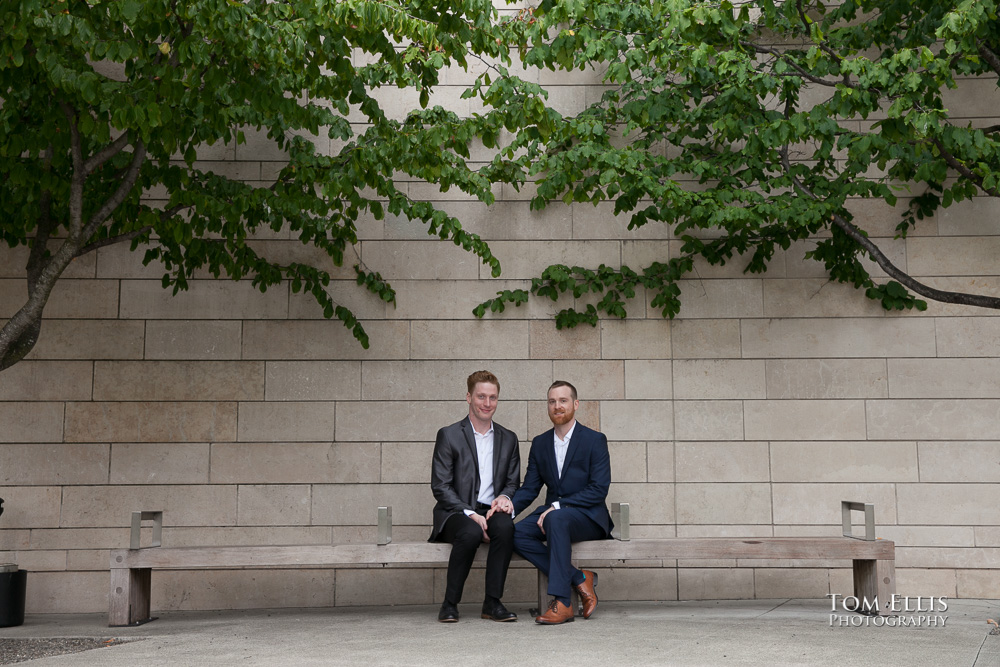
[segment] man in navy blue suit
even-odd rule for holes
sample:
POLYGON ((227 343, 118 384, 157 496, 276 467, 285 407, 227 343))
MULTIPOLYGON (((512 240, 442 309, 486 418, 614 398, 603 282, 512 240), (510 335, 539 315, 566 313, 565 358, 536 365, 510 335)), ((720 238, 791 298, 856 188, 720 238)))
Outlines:
POLYGON ((544 483, 547 489, 545 503, 514 525, 514 550, 548 576, 548 592, 553 598, 546 610, 535 619, 538 624, 554 625, 572 621, 574 616, 570 600, 572 587, 580 594, 584 618, 589 618, 597 606, 596 586, 598 577, 593 571, 576 569, 571 562, 571 543, 580 541, 609 538, 613 525, 605 502, 611 481, 610 457, 606 436, 576 422, 575 412, 579 406, 576 388, 567 381, 555 381, 548 390, 548 415, 555 428, 533 438, 524 482, 512 498, 515 517, 534 501, 544 483))

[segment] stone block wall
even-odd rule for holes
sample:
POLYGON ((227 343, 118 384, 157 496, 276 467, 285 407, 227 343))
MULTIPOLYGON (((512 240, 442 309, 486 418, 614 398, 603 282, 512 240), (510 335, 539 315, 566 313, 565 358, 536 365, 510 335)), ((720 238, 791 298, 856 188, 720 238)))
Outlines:
MULTIPOLYGON (((165 545, 304 544, 375 541, 376 506, 392 504, 396 540, 425 540, 431 523, 430 460, 435 430, 466 415, 464 378, 475 369, 490 368, 503 383, 497 420, 520 435, 525 462, 529 439, 547 428, 545 388, 555 379, 570 379, 581 390, 581 422, 604 431, 611 444, 613 479, 609 500, 631 502, 634 537, 839 535, 841 499, 874 502, 879 536, 895 540, 900 594, 1000 598, 1000 320, 995 312, 932 303, 925 313, 888 314, 853 289, 827 281, 820 266, 803 260, 807 242, 778 255, 764 277, 742 275, 740 265, 703 266, 684 284, 681 317, 663 321, 642 295, 629 306, 630 319, 557 332, 551 317, 557 305, 541 301, 478 321, 470 310, 500 289, 520 287, 549 263, 631 265, 676 253, 680 243, 660 226, 630 232, 608 204, 528 209, 529 192, 498 186, 492 208, 417 182, 404 184, 412 196, 431 199, 489 241, 504 274, 493 280, 472 255, 427 236, 421 225, 397 218, 361 221, 356 256, 394 283, 399 299, 395 309, 353 287, 350 256, 330 290, 363 319, 373 345, 366 352, 338 322, 324 321, 315 303, 282 287, 260 294, 248 283, 198 278, 176 298, 160 287, 161 269, 141 266, 141 254, 110 246, 74 262, 51 297, 40 342, 27 360, 0 374, 0 494, 8 503, 0 524, 0 558, 30 570, 28 612, 105 611, 109 549, 126 545, 131 510, 165 510, 165 545)), ((443 596, 443 569, 154 572, 154 606, 159 609, 225 608, 433 603, 443 596)), ((605 599, 661 600, 721 598, 815 597, 851 591, 850 564, 718 560, 616 569, 601 577, 605 599)), ((858 220, 900 265, 936 286, 998 293, 999 202, 986 198, 947 208, 904 240, 891 240, 900 209, 857 201, 858 220)), ((266 183, 283 159, 261 137, 205 156, 205 167, 266 183)), ((0 318, 11 317, 25 297, 23 249, 0 249, 0 318)), ((567 111, 580 106, 598 80, 594 73, 532 73, 567 111)), ((966 81, 949 99, 975 116, 993 112, 996 86, 966 81)), ((253 241, 268 256, 330 262, 280 232, 253 241)), ((526 602, 533 597, 533 572, 519 565, 512 570, 507 599, 526 602)), ((462 110, 474 108, 458 95, 469 76, 452 71, 436 99, 462 110)), ((384 100, 390 112, 401 115, 412 101, 394 92, 384 100)), ((479 599, 483 578, 472 574, 466 600, 479 599)))

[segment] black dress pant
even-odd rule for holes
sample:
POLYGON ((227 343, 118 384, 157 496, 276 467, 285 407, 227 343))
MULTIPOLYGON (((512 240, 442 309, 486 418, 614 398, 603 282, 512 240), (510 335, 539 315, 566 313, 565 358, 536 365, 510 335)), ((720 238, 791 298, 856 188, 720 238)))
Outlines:
MULTIPOLYGON (((457 605, 461 600, 465 582, 471 569, 477 550, 483 539, 482 529, 474 520, 460 512, 449 517, 442 528, 439 540, 453 544, 448 567, 445 601, 457 605)), ((503 593, 507 573, 513 550, 513 521, 510 514, 496 512, 487 522, 487 534, 490 540, 485 573, 485 594, 501 600, 503 593)), ((476 512, 484 516, 489 510, 480 508, 476 512)))

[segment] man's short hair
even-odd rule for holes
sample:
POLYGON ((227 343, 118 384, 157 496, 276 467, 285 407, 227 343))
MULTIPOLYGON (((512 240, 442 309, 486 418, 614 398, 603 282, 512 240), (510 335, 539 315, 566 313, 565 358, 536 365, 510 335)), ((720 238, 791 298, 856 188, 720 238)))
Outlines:
POLYGON ((550 391, 554 388, 561 387, 568 387, 570 390, 573 401, 578 400, 578 395, 575 386, 570 383, 566 381, 561 380, 557 380, 550 385, 548 391, 550 391))
POLYGON ((477 383, 489 383, 494 384, 497 388, 498 394, 500 389, 500 383, 496 376, 490 372, 485 370, 481 370, 473 373, 468 377, 467 381, 468 393, 472 394, 477 383))

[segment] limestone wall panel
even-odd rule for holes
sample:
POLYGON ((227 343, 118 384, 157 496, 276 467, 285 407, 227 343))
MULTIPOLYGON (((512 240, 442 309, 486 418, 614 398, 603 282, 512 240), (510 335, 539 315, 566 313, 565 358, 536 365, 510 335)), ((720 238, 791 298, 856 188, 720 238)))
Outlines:
POLYGON ((917 276, 967 276, 996 275, 995 257, 1000 248, 1000 237, 969 237, 908 238, 906 242, 907 252, 907 265, 911 274, 917 276))
POLYGON ((140 510, 163 510, 164 526, 188 525, 193 526, 215 525, 223 526, 236 524, 237 512, 237 487, 230 485, 195 485, 123 486, 64 486, 61 526, 83 528, 88 527, 95 528, 129 526, 132 512, 140 510))
POLYGON ((329 569, 297 569, 293 570, 228 570, 164 571, 153 577, 151 594, 154 611, 171 611, 209 609, 302 608, 333 607, 337 571, 329 569))
POLYGON ((838 442, 772 442, 770 448, 770 467, 774 482, 918 482, 917 442, 842 441, 838 442))
POLYGON ((647 482, 647 447, 645 442, 625 442, 613 441, 608 443, 611 462, 611 469, 612 483, 619 482, 625 483, 634 482, 647 482))
POLYGON ((827 277, 822 278, 786 280, 763 279, 764 316, 773 318, 794 317, 812 317, 823 318, 846 317, 882 317, 884 312, 880 303, 865 298, 852 286, 834 282, 827 277))
POLYGON ((892 359, 888 360, 889 398, 1000 398, 1000 359, 892 359))
POLYGON ((3 378, 0 384, 0 401, 39 401, 88 400, 92 398, 93 380, 93 363, 85 361, 34 361, 24 360, 3 371, 3 378))
POLYGON ((676 507, 678 524, 771 524, 771 487, 765 483, 733 483, 676 483, 676 507))
POLYGON ((380 447, 378 443, 348 442, 241 442, 237 443, 212 443, 211 448, 211 483, 269 484, 378 482, 380 478, 380 447))
POLYGON ((745 437, 744 416, 744 404, 740 401, 708 400, 686 400, 674 402, 674 431, 676 439, 685 441, 696 440, 740 440, 745 437))
POLYGON ((675 444, 676 468, 676 481, 681 482, 769 482, 770 478, 768 443, 762 442, 679 442, 675 444))
POLYGON ((866 402, 868 438, 880 440, 894 439, 915 440, 988 440, 996 436, 996 425, 1000 416, 1000 400, 987 399, 901 399, 897 400, 871 400, 866 402))
POLYGON ((831 358, 902 357, 930 357, 936 354, 934 321, 924 319, 903 319, 882 317, 869 319, 835 318, 745 320, 741 322, 743 356, 749 358, 831 358))
POLYGON ((669 399, 673 397, 674 375, 674 362, 668 360, 650 359, 629 359, 624 362, 625 399, 669 399))
POLYGON ((237 440, 244 442, 329 441, 334 440, 335 417, 337 404, 325 401, 305 402, 244 402, 239 404, 239 416, 238 437, 229 438, 230 441, 237 440))
POLYGON ((0 442, 20 443, 41 442, 59 442, 63 441, 64 404, 57 402, 0 402, 0 442))
POLYGON ((612 483, 607 500, 608 504, 626 502, 630 504, 630 521, 632 525, 655 524, 671 524, 676 523, 675 501, 675 484, 663 483, 612 483))
POLYGON ((263 397, 268 401, 317 401, 356 400, 361 398, 361 361, 269 361, 266 365, 266 384, 263 397))
MULTIPOLYGON (((874 503, 876 525, 889 525, 897 523, 897 485, 885 483, 774 483, 772 487, 774 524, 776 528, 780 524, 823 524, 840 527, 841 523, 841 501, 874 503)), ((823 534, 840 534, 823 530, 823 534)))
POLYGON ((238 321, 225 320, 221 321, 187 320, 151 320, 146 322, 144 355, 146 359, 183 360, 240 359, 242 323, 238 321))
POLYGON ((583 324, 571 329, 558 330, 554 321, 550 320, 530 321, 530 358, 535 359, 601 359, 601 332, 599 328, 583 324))
POLYGON ((100 359, 141 359, 143 355, 144 337, 144 322, 137 322, 106 320, 46 320, 43 326, 44 332, 27 359, 78 359, 89 361, 100 359))
POLYGON ((478 320, 456 321, 413 321, 411 329, 411 343, 409 359, 528 359, 529 339, 529 322, 507 319, 494 321, 478 320))
POLYGON ((677 571, 678 585, 678 599, 683 600, 740 599, 754 599, 754 574, 752 569, 703 568, 684 568, 677 571))
POLYGON ((406 322, 362 322, 370 340, 370 349, 364 350, 349 330, 338 321, 245 321, 243 328, 242 357, 246 359, 285 360, 302 360, 325 359, 336 360, 408 358, 410 351, 410 325, 406 322))
POLYGON ((222 401, 259 400, 264 398, 264 363, 256 361, 98 361, 94 366, 94 399, 100 401, 222 401))
POLYGON ((368 401, 436 400, 463 400, 467 392, 466 379, 476 370, 490 370, 500 382, 500 401, 544 399, 547 390, 553 379, 552 362, 547 360, 531 361, 523 360, 489 360, 485 358, 465 361, 433 360, 401 361, 370 361, 362 363, 362 399, 368 401))
POLYGON ((765 382, 765 365, 763 360, 677 360, 673 366, 673 388, 675 397, 679 399, 762 399, 766 397, 765 382))
POLYGON ((609 440, 667 440, 673 438, 673 405, 668 401, 601 401, 600 413, 601 428, 609 440))
MULTIPOLYGON (((288 285, 272 287, 265 293, 260 293, 249 281, 201 280, 190 280, 188 289, 173 296, 171 290, 164 289, 159 281, 147 280, 122 280, 121 285, 121 318, 128 319, 272 319, 287 317, 288 312, 288 285)), ((115 280, 114 285, 117 294, 118 284, 115 280)))
POLYGON ((885 359, 767 359, 765 365, 767 399, 826 399, 849 398, 888 398, 888 375, 885 359))
POLYGON ((922 483, 920 484, 900 484, 897 488, 898 510, 898 520, 899 524, 952 526, 957 525, 996 525, 996 509, 1000 500, 1000 485, 993 483, 972 483, 960 484, 938 483, 922 483))
MULTIPOLYGON (((480 258, 458 246, 432 239, 422 241, 362 241, 361 246, 362 258, 366 266, 378 271, 384 278, 391 281, 401 280, 473 280, 479 277, 482 262, 480 258)), ((500 257, 495 244, 490 244, 494 254, 500 257)))
POLYGON ((3 524, 5 529, 26 528, 30 529, 53 528, 60 526, 61 498, 61 486, 11 486, 4 485, 3 490, 4 505, 3 524))
POLYGON ((429 536, 433 507, 435 502, 429 484, 346 484, 314 485, 312 492, 312 524, 340 526, 347 525, 377 525, 378 506, 392 506, 393 525, 427 526, 429 536))
POLYGON ((745 401, 746 437, 753 440, 861 440, 866 439, 865 402, 858 400, 766 400, 762 401, 745 401))
POLYGON ((600 321, 599 326, 601 333, 601 359, 669 359, 671 355, 671 326, 669 320, 658 318, 648 320, 634 319, 624 320, 606 319, 600 321))
POLYGON ((237 403, 233 402, 96 402, 88 403, 75 402, 66 404, 66 417, 65 442, 200 442, 218 440, 236 440, 237 403))
POLYGON ((1000 482, 1000 442, 995 441, 981 442, 958 441, 960 442, 918 442, 917 449, 920 466, 920 482, 1000 482))
POLYGON ((720 319, 692 320, 676 319, 671 324, 671 340, 674 359, 694 359, 739 358, 741 354, 741 340, 740 321, 736 319, 720 319))
POLYGON ((107 444, 91 444, 33 443, 29 444, 0 444, 0 485, 50 485, 73 484, 99 484, 108 482, 109 448, 107 444))
POLYGON ((110 484, 207 484, 209 480, 210 445, 206 443, 133 443, 123 442, 111 444, 110 473, 109 478, 110 484))
POLYGON ((237 523, 242 526, 253 525, 261 526, 282 525, 309 525, 311 517, 311 486, 307 484, 273 484, 239 485, 237 493, 237 523))
POLYGON ((671 442, 647 442, 647 476, 649 482, 675 482, 675 444, 671 442))
POLYGON ((763 304, 762 281, 758 279, 738 279, 736 280, 682 280, 678 283, 681 290, 682 307, 679 316, 686 319, 725 318, 750 318, 763 316, 763 304))

